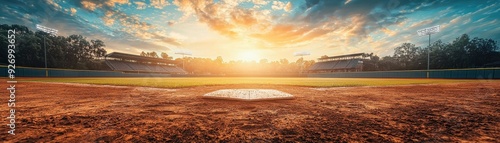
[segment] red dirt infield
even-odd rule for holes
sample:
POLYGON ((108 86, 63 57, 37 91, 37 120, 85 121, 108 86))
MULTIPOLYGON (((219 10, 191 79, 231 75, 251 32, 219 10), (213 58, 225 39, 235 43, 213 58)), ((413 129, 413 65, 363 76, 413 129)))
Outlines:
MULTIPOLYGON (((351 141, 372 142, 460 142, 464 141, 483 142, 500 142, 500 81, 429 85, 417 85, 374 87, 354 87, 320 88, 268 85, 245 85, 203 86, 175 89, 77 84, 21 82, 16 85, 16 135, 7 135, 8 126, 4 125, 0 140, 10 142, 175 142, 284 142, 288 141, 311 142, 351 141), (286 92, 296 96, 291 100, 259 101, 250 102, 207 99, 201 97, 206 93, 221 89, 240 89, 243 88, 253 88, 274 89, 286 92)), ((0 108, 6 125, 9 111, 6 104, 0 108)), ((0 91, 7 103, 8 89, 0 91)), ((4 79, 0 79, 0 87, 8 87, 4 79)))

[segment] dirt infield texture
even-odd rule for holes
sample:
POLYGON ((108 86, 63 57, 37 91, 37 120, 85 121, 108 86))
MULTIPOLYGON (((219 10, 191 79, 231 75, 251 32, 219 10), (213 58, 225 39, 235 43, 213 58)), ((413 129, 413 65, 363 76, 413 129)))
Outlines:
MULTIPOLYGON (((321 88, 269 85, 244 85, 204 86, 175 89, 117 86, 28 82, 17 83, 16 110, 16 136, 7 134, 8 126, 3 125, 0 141, 15 142, 183 142, 284 142, 289 141, 312 142, 350 141, 373 142, 457 142, 466 141, 489 142, 500 142, 500 81, 487 82, 459 83, 434 85, 414 85, 379 87, 355 87, 321 88), (203 99, 202 95, 216 89, 255 88, 276 89, 295 95, 294 100, 262 101, 252 102, 203 99)), ((7 124, 8 104, 2 104, 0 112, 3 117, 2 124, 7 124)), ((0 92, 6 103, 8 99, 8 91, 4 88, 0 92)), ((0 83, 0 87, 8 87, 4 78, 0 83)))

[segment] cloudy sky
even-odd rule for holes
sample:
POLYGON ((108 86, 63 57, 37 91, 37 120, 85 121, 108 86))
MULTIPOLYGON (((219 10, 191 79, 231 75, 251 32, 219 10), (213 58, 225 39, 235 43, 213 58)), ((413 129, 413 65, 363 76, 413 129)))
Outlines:
POLYGON ((177 57, 174 52, 185 51, 192 52, 193 56, 211 58, 221 56, 226 60, 257 60, 265 58, 271 60, 286 58, 290 60, 298 59, 292 55, 296 52, 308 52, 312 54, 305 59, 315 59, 323 55, 336 55, 363 52, 373 53, 383 56, 392 54, 394 48, 404 42, 414 43, 418 46, 427 46, 427 37, 418 37, 416 31, 426 27, 441 25, 441 32, 432 36, 432 40, 440 40, 450 42, 460 35, 466 33, 473 37, 490 38, 500 42, 500 0, 442 0, 436 1, 412 0, 248 0, 74 0, 1 0, 0 24, 22 24, 34 30, 36 23, 58 29, 60 35, 80 34, 90 39, 100 39, 104 41, 108 52, 121 52, 138 54, 142 51, 166 52, 177 57))

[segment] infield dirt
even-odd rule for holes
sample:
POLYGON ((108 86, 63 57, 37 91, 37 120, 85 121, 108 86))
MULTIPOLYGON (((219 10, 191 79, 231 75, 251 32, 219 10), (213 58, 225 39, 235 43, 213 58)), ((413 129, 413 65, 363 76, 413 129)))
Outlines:
MULTIPOLYGON (((353 87, 321 88, 269 85, 237 85, 203 86, 176 89, 118 86, 30 82, 21 82, 16 85, 16 136, 7 135, 8 125, 2 128, 5 133, 0 134, 0 140, 10 142, 152 142, 279 142, 291 141, 310 142, 351 141, 386 142, 455 142, 466 141, 489 142, 500 142, 500 81, 431 85, 415 85, 376 87, 353 87), (203 94, 220 89, 234 89, 237 88, 259 88, 280 90, 295 95, 295 100, 260 101, 251 102, 208 99, 201 98, 203 94)), ((9 112, 6 103, 1 109, 0 113, 7 116, 9 112)), ((8 87, 4 78, 0 82, 0 87, 8 87)), ((5 89, 0 91, 1 95, 8 95, 5 89)))

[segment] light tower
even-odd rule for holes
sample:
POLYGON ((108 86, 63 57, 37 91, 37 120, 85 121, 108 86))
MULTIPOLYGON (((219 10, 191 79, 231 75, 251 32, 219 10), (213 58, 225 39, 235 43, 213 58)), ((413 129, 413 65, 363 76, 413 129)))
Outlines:
MULTIPOLYGON (((58 31, 58 30, 50 28, 37 24, 36 26, 36 30, 37 29, 43 32, 47 33, 52 36, 56 36, 56 35, 58 31)), ((46 77, 48 77, 47 60, 47 55, 46 44, 45 40, 46 42, 46 38, 44 35, 44 51, 45 67, 45 73, 46 77)))
POLYGON ((311 54, 310 53, 306 51, 301 51, 303 52, 296 52, 295 51, 294 56, 298 57, 296 56, 300 56, 301 57, 303 61, 301 62, 300 69, 300 74, 304 73, 303 72, 303 68, 304 62, 303 56, 307 56, 311 54))
POLYGON ((417 32, 419 36, 423 36, 428 35, 429 39, 429 45, 427 49, 427 78, 429 78, 429 71, 428 71, 430 68, 430 55, 431 39, 431 34, 434 34, 440 32, 440 25, 435 25, 437 26, 434 26, 422 29, 417 31, 417 32))
POLYGON ((183 57, 183 70, 185 70, 185 65, 184 67, 185 63, 185 56, 188 55, 192 55, 192 53, 187 51, 180 51, 175 53, 176 54, 184 56, 183 57))

